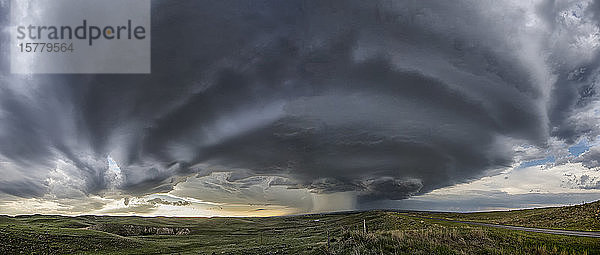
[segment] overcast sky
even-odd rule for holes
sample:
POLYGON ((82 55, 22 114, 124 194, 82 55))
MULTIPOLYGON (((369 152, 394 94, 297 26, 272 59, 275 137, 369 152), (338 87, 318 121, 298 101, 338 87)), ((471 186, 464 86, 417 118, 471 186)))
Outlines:
MULTIPOLYGON (((600 199, 599 103, 596 88, 600 81, 600 4, 596 1, 489 1, 152 1, 152 74, 144 75, 10 75, 7 28, 1 34, 0 97, 0 214, 47 213, 73 214, 208 215, 276 215, 326 211, 378 208, 467 211, 521 208, 578 203, 600 199)), ((0 18, 9 14, 8 0, 0 0, 0 18)))

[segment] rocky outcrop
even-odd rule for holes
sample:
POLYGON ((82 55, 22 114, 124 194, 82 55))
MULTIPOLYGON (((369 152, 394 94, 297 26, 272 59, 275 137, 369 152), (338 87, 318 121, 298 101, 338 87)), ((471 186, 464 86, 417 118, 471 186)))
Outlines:
POLYGON ((130 225, 108 224, 97 224, 99 225, 94 225, 87 228, 88 229, 96 230, 115 234, 123 236, 128 236, 151 235, 186 235, 190 234, 190 228, 166 227, 145 226, 139 225, 130 225))

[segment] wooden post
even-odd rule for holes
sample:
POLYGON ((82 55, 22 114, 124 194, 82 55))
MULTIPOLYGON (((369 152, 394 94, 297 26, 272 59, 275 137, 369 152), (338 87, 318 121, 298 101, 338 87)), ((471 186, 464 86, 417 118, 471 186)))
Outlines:
POLYGON ((363 219, 363 227, 364 233, 367 233, 366 220, 367 219, 363 219))
POLYGON ((327 234, 327 250, 329 253, 330 240, 329 231, 328 227, 326 230, 327 234))

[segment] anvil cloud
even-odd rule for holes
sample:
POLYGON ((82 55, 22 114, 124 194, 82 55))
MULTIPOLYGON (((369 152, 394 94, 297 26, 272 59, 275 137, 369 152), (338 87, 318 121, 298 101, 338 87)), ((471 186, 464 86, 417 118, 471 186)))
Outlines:
MULTIPOLYGON (((557 153, 584 138, 594 142, 599 134, 596 86, 599 82, 600 4, 592 1, 152 1, 152 75, 10 75, 8 69, 7 34, 3 34, 0 85, 0 193, 10 198, 68 202, 97 199, 101 205, 103 197, 128 197, 147 197, 152 203, 173 205, 175 201, 157 203, 152 194, 170 193, 213 203, 225 203, 233 197, 240 201, 261 201, 310 211, 310 203, 300 201, 303 196, 349 194, 357 200, 342 208, 404 199, 495 174, 556 152, 556 165, 576 162, 596 172, 598 149, 574 156, 557 153), (278 197, 269 188, 280 190, 278 197)), ((7 3, 2 2, 2 18, 8 13, 7 3)))

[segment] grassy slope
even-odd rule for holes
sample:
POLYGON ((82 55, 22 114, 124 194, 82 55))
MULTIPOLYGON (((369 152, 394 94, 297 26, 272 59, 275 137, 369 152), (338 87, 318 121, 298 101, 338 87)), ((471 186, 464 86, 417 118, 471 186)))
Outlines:
POLYGON ((498 224, 542 228, 588 231, 600 231, 600 218, 596 214, 600 208, 600 201, 573 206, 531 209, 523 210, 469 213, 411 213, 430 217, 445 218, 457 220, 471 221, 498 224))
MULTIPOLYGON (((103 254, 156 254, 160 253, 205 254, 291 254, 514 254, 600 254, 600 242, 596 239, 521 232, 415 218, 402 213, 373 211, 372 212, 264 218, 179 218, 101 217, 90 216, 78 217, 42 216, 0 217, 0 254, 76 254, 80 253, 103 254), (144 226, 188 228, 191 234, 182 236, 168 235, 122 236, 84 228, 100 224, 115 226, 131 225, 144 226), (368 233, 362 233, 362 220, 367 220, 368 233)), ((106 228, 110 231, 118 228, 106 228)))

